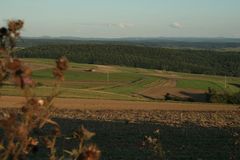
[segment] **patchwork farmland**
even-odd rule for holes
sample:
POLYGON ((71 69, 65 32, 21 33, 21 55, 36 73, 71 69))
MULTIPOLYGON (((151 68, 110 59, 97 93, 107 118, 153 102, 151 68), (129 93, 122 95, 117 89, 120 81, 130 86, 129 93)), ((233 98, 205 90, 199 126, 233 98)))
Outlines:
MULTIPOLYGON (((55 105, 57 109, 53 112, 53 117, 62 127, 63 134, 67 134, 79 126, 83 124, 90 130, 96 132, 97 134, 93 141, 97 143, 102 151, 102 157, 107 160, 134 159, 147 159, 153 155, 152 150, 144 149, 142 145, 145 136, 154 136, 155 131, 161 131, 158 136, 159 142, 162 146, 166 157, 170 159, 227 159, 231 157, 239 158, 239 145, 234 143, 238 140, 235 134, 239 133, 240 120, 240 116, 239 106, 235 105, 219 104, 214 104, 206 103, 206 93, 209 86, 219 91, 226 90, 231 93, 235 93, 239 91, 240 78, 227 77, 227 83, 225 77, 217 76, 187 74, 181 73, 125 67, 70 63, 70 69, 65 74, 65 80, 62 85, 60 97, 55 100, 55 105), (187 99, 191 98, 193 102, 173 101, 165 101, 166 94, 168 94, 187 99)), ((43 59, 24 59, 25 63, 33 68, 33 79, 37 82, 34 90, 37 96, 47 96, 53 84, 51 71, 54 65, 53 60, 43 59)), ((18 113, 20 108, 26 99, 19 97, 23 92, 16 90, 9 80, 0 89, 2 95, 0 98, 1 113, 18 113)), ((70 148, 76 144, 73 142, 64 145, 70 148)), ((39 152, 41 159, 44 159, 44 153, 39 152)), ((65 140, 60 138, 62 143, 65 140)))

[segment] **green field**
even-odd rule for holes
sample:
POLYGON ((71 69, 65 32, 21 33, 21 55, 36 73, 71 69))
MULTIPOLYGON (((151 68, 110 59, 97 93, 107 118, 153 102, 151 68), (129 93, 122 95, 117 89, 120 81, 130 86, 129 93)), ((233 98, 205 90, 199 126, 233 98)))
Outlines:
MULTIPOLYGON (((225 77, 218 76, 200 75, 180 73, 137 68, 114 66, 110 66, 87 64, 70 63, 70 67, 68 71, 65 72, 65 80, 62 84, 61 93, 61 97, 85 98, 90 99, 105 99, 128 100, 140 100, 149 101, 153 99, 145 98, 149 95, 142 96, 138 93, 162 84, 159 82, 165 82, 173 80, 177 82, 175 88, 185 91, 188 91, 189 89, 207 91, 208 87, 210 87, 220 91, 226 90, 230 93, 234 93, 240 91, 239 87, 240 83, 240 78, 232 77, 227 77, 227 86, 225 89, 225 77)), ((31 65, 34 70, 32 77, 38 84, 34 90, 37 96, 47 96, 53 85, 54 81, 52 70, 55 64, 54 60, 44 59, 24 59, 26 65, 31 65)), ((1 87, 0 92, 3 95, 22 95, 21 91, 16 91, 15 86, 11 85, 11 80, 1 87)))
POLYGON ((190 80, 182 79, 177 81, 177 87, 180 88, 193 89, 206 90, 210 87, 211 88, 213 88, 217 90, 222 91, 224 88, 223 84, 211 81, 199 80, 190 80))

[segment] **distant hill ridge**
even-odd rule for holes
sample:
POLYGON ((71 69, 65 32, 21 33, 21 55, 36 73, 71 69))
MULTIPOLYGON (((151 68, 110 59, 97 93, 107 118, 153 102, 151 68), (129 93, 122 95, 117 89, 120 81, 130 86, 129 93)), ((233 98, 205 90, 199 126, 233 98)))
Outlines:
POLYGON ((240 48, 240 38, 220 38, 222 37, 216 38, 180 38, 169 37, 147 38, 136 37, 124 38, 90 38, 68 37, 54 37, 44 36, 42 37, 25 37, 21 40, 19 41, 19 45, 23 47, 31 47, 40 45, 59 44, 95 44, 95 43, 99 44, 103 44, 132 45, 152 47, 158 47, 179 48, 187 48, 210 49, 233 48, 240 48))

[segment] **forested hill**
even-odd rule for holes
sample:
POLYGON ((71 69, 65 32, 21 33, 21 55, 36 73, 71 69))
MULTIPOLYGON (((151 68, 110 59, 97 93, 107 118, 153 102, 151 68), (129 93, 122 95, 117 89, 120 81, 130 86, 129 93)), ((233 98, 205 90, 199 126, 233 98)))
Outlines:
POLYGON ((236 52, 222 52, 207 50, 176 49, 145 47, 126 45, 98 44, 68 44, 64 45, 45 45, 32 47, 21 50, 17 52, 17 56, 21 57, 42 58, 55 58, 61 55, 66 55, 70 61, 74 62, 96 64, 115 65, 119 65, 135 67, 158 69, 165 70, 183 72, 191 73, 221 75, 236 76, 240 76, 240 53, 236 52))

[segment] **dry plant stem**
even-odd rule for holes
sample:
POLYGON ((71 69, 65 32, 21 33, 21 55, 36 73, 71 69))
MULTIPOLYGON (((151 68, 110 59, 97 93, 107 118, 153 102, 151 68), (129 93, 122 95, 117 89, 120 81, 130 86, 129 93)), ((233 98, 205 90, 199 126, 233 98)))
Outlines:
POLYGON ((11 154, 13 142, 13 138, 9 139, 7 148, 6 149, 4 153, 2 155, 4 156, 0 159, 4 160, 7 160, 10 154, 11 154))
POLYGON ((27 101, 32 97, 33 97, 33 92, 32 88, 28 87, 26 87, 25 89, 24 87, 23 94, 27 101))
MULTIPOLYGON (((23 65, 21 59, 13 58, 15 43, 16 45, 16 39, 20 34, 19 30, 23 27, 23 21, 20 20, 16 21, 9 21, 8 26, 7 33, 1 31, 0 35, 1 49, 0 53, 4 53, 3 64, 1 60, 1 76, 0 85, 5 75, 11 75, 16 85, 20 86, 23 96, 27 99, 20 113, 15 115, 11 114, 0 121, 0 126, 4 129, 4 133, 6 137, 4 142, 0 142, 0 160, 18 160, 27 158, 34 146, 37 146, 40 140, 45 140, 46 148, 49 149, 49 160, 57 160, 58 158, 56 151, 56 144, 57 138, 60 134, 60 125, 51 119, 51 113, 56 109, 53 105, 53 101, 60 93, 59 89, 61 83, 64 79, 64 72, 68 67, 68 61, 66 57, 61 57, 56 60, 56 67, 53 71, 53 74, 56 79, 53 85, 51 94, 44 98, 35 96, 33 90, 34 84, 31 78, 32 70, 30 67, 23 65), (31 137, 31 134, 34 129, 42 129, 47 124, 51 125, 54 129, 50 135, 51 136, 37 136, 37 138, 31 137), (5 40, 10 42, 5 44, 5 40), (5 35, 5 39, 1 38, 5 35), (4 75, 2 78, 2 70, 4 75)), ((80 157, 84 152, 84 160, 90 159, 93 160, 99 160, 100 152, 96 147, 88 148, 85 146, 84 141, 89 140, 96 133, 91 133, 83 127, 76 133, 79 141, 79 148, 73 150, 71 158, 77 160, 82 159, 80 157), (97 158, 91 158, 92 155, 87 155, 87 149, 96 155, 97 158)), ((59 160, 64 159, 63 155, 59 160)))
POLYGON ((56 138, 58 137, 54 136, 52 140, 52 147, 50 149, 50 160, 56 160, 57 159, 56 156, 56 148, 55 150, 56 138))
POLYGON ((14 155, 13 160, 18 160, 20 155, 23 151, 24 147, 25 149, 27 145, 26 142, 26 140, 25 140, 21 143, 17 144, 17 148, 14 155))
POLYGON ((54 83, 54 87, 52 89, 52 95, 53 97, 58 95, 59 94, 59 90, 61 83, 61 81, 60 80, 56 80, 54 83))
POLYGON ((78 152, 78 153, 77 157, 73 160, 77 160, 80 155, 83 151, 84 141, 82 138, 80 141, 78 152))

